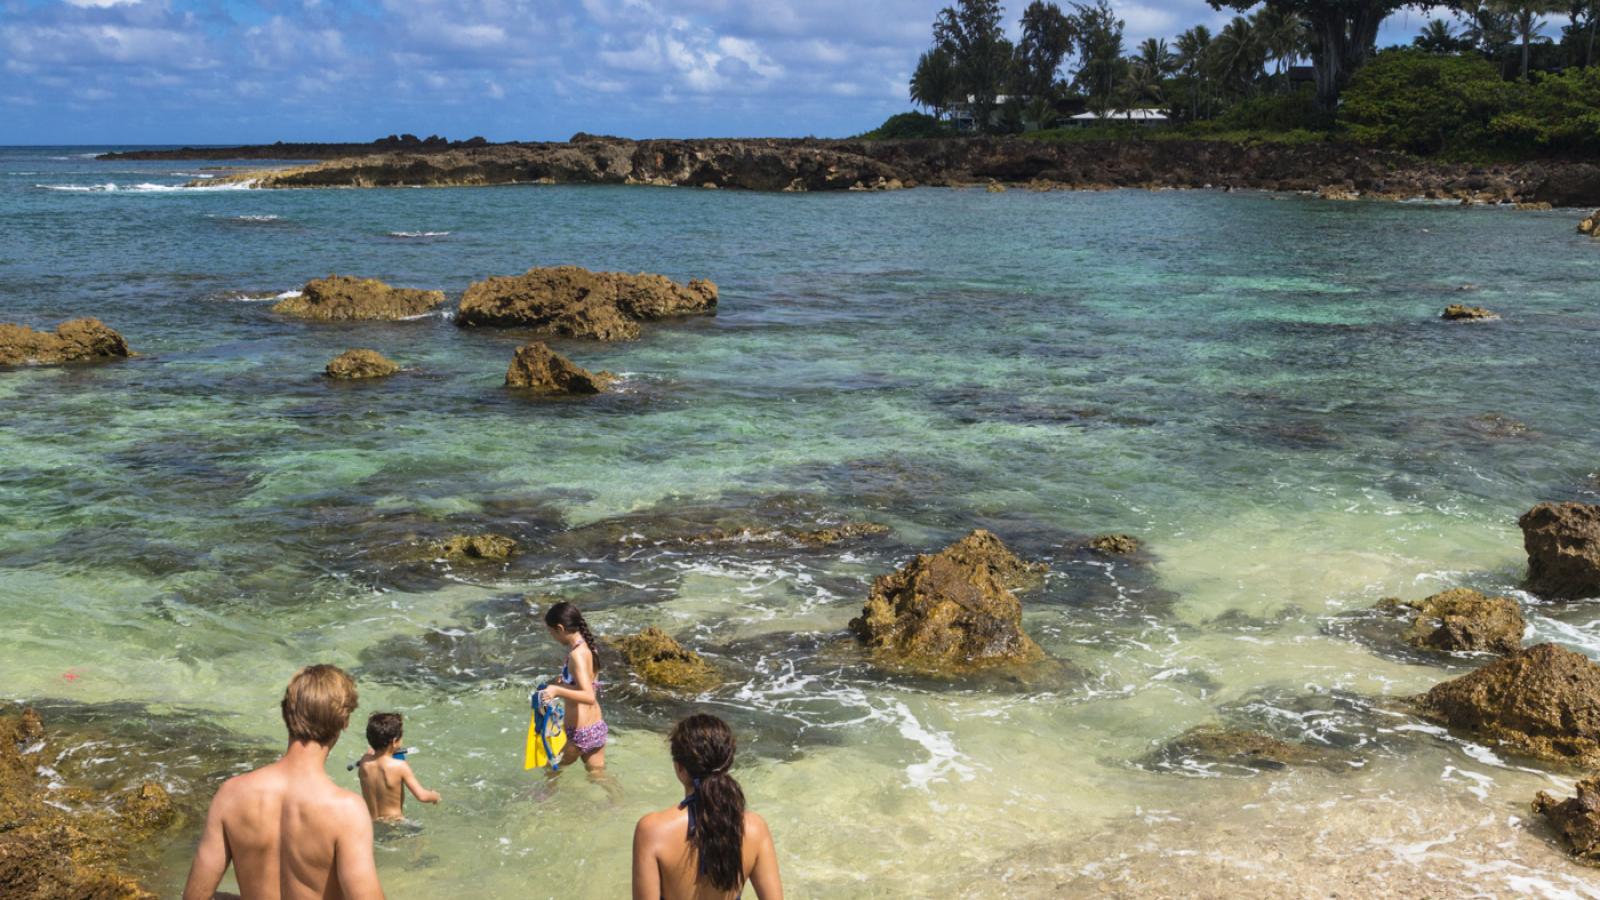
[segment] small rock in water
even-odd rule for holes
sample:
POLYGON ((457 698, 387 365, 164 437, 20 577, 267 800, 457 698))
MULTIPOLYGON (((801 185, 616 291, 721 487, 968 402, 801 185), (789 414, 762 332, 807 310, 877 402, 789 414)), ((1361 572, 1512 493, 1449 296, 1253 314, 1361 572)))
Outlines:
POLYGON ((637 634, 625 636, 614 643, 618 651, 638 675, 647 683, 656 687, 697 693, 713 686, 720 681, 719 673, 700 654, 686 648, 665 632, 652 626, 637 634))
POLYGON ((1587 767, 1600 766, 1600 667, 1585 656, 1547 642, 1495 661, 1461 677, 1442 682, 1414 701, 1423 715, 1530 756, 1587 767))
POLYGON ((1532 805, 1533 812, 1544 817, 1558 833, 1573 856, 1588 864, 1600 864, 1600 776, 1592 776, 1578 782, 1575 787, 1575 796, 1561 801, 1545 791, 1539 791, 1532 805))
POLYGON ((1143 760, 1142 765, 1160 770, 1179 771, 1208 770, 1215 767, 1241 774, 1283 769, 1293 765, 1323 763, 1327 754, 1300 744, 1290 743, 1260 732, 1245 729, 1214 726, 1197 726, 1166 743, 1143 760))
POLYGON ((0 323, 0 366, 39 364, 49 365, 98 359, 125 358, 133 355, 122 335, 93 318, 80 318, 61 323, 53 333, 36 331, 26 326, 0 323))
POLYGON ((1553 599, 1572 599, 1600 597, 1600 504, 1566 503, 1540 503, 1519 518, 1518 523, 1523 533, 1528 562, 1527 589, 1540 596, 1553 599))
POLYGON ((1440 318, 1449 321, 1483 321, 1499 319, 1501 317, 1497 313, 1482 307, 1476 307, 1463 304, 1451 304, 1442 312, 1440 318))
POLYGON ((515 539, 491 533, 474 535, 458 535, 450 538, 443 542, 439 551, 445 558, 464 560, 503 561, 510 558, 519 548, 515 539))
POLYGON ((1102 534, 1091 539, 1088 544, 1091 549, 1103 555, 1128 555, 1138 552, 1142 546, 1139 540, 1127 534, 1102 534))
POLYGON ((1409 644, 1420 649, 1450 652, 1459 651, 1485 652, 1506 655, 1519 651, 1526 624, 1518 603, 1507 597, 1491 598, 1471 589, 1455 588, 1428 597, 1420 601, 1406 601, 1388 597, 1379 604, 1379 609, 1416 615, 1402 638, 1409 644))
POLYGON ((287 297, 271 307, 275 313, 322 321, 375 320, 396 320, 414 318, 427 314, 447 299, 442 291, 391 287, 380 280, 331 275, 326 278, 309 281, 297 295, 287 297))
POLYGON ((564 356, 551 350, 545 343, 536 341, 518 348, 508 368, 505 379, 506 386, 541 394, 598 394, 618 379, 608 372, 593 373, 575 364, 564 356))
POLYGON ((1600 237, 1600 210, 1598 210, 1579 222, 1576 230, 1581 234, 1600 237))
POLYGON ((522 275, 493 277, 471 284, 462 297, 455 321, 458 326, 528 327, 545 333, 610 341, 636 339, 640 333, 640 322, 674 316, 715 312, 719 289, 709 280, 692 280, 683 286, 661 275, 594 272, 574 266, 531 269, 522 275))
POLYGON ((372 349, 351 349, 329 362, 325 368, 325 375, 330 378, 345 380, 356 380, 383 377, 399 372, 401 367, 372 349))

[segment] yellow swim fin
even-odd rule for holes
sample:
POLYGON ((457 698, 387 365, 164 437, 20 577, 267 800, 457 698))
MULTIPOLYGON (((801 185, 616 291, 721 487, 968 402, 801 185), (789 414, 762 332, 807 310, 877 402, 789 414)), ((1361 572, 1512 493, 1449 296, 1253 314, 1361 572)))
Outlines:
POLYGON ((566 742, 562 718, 558 710, 552 707, 535 708, 530 721, 525 745, 524 770, 550 766, 558 760, 566 742))

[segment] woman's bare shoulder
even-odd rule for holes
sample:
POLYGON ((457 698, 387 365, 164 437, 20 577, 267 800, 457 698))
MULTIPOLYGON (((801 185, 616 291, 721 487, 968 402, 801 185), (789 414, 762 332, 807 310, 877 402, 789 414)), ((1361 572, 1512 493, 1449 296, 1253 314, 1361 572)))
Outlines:
POLYGON ((682 818, 680 810, 675 806, 646 814, 638 820, 636 831, 642 834, 655 835, 668 832, 682 818))
POLYGON ((765 819, 760 815, 752 811, 745 811, 745 835, 753 839, 764 839, 770 835, 770 830, 765 819))

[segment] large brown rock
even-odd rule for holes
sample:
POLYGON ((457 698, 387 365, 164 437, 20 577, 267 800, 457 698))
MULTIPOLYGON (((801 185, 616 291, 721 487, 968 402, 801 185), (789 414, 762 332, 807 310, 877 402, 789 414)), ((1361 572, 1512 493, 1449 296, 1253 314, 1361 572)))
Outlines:
POLYGON ((1592 776, 1577 783, 1574 797, 1561 800, 1544 791, 1538 792, 1532 805, 1533 813, 1544 816, 1561 837, 1573 856, 1589 864, 1600 864, 1600 776, 1592 776))
POLYGON ((507 386, 542 394, 598 394, 617 379, 610 372, 593 373, 575 364, 564 356, 553 351, 544 342, 532 342, 518 348, 508 368, 505 380, 507 386))
POLYGON ((699 654, 686 648, 665 632, 655 627, 649 627, 637 634, 626 636, 614 642, 620 654, 629 665, 646 683, 659 688, 697 693, 715 685, 721 680, 718 671, 699 654))
POLYGON ((573 265, 549 268, 534 268, 521 275, 492 277, 470 285, 462 298, 455 322, 461 326, 522 327, 557 335, 593 338, 606 341, 634 339, 640 334, 639 322, 672 316, 714 312, 719 292, 713 282, 695 279, 682 286, 661 275, 593 272, 573 265))
POLYGON ((1517 602, 1507 597, 1491 598, 1471 589, 1456 588, 1432 595, 1420 601, 1404 601, 1397 598, 1383 600, 1379 608, 1415 616, 1402 638, 1409 644, 1420 649, 1450 652, 1459 651, 1483 652, 1507 655, 1519 651, 1526 623, 1517 602))
POLYGON ((337 275, 331 275, 326 278, 313 280, 306 283, 298 295, 286 298, 272 307, 274 312, 303 318, 328 321, 365 320, 397 320, 415 318, 426 314, 447 300, 442 291, 392 287, 379 280, 337 275))
POLYGON ((384 377, 400 372, 400 366, 383 356, 377 351, 369 349, 351 349, 330 361, 325 368, 325 375, 330 378, 344 380, 357 380, 384 377))
POLYGON ((1600 597, 1600 505, 1566 502, 1562 503, 1540 503, 1519 518, 1528 559, 1527 589, 1543 597, 1561 599, 1600 597))
POLYGON ((123 358, 132 355, 126 342, 121 335, 94 318, 80 318, 61 323, 53 333, 36 331, 29 327, 13 324, 0 324, 0 365, 57 364, 98 359, 123 358))
POLYGON ((850 622, 850 628, 883 666, 941 676, 957 675, 987 668, 1043 661, 1044 651, 1021 629, 1021 604, 1012 591, 1040 575, 1045 566, 1027 563, 1011 553, 993 533, 978 529, 938 553, 918 555, 898 571, 876 578, 861 616, 850 622))
POLYGON ((1587 767, 1600 766, 1600 667, 1585 656, 1547 642, 1495 661, 1460 677, 1441 683, 1416 700, 1419 710, 1426 716, 1527 755, 1587 767))

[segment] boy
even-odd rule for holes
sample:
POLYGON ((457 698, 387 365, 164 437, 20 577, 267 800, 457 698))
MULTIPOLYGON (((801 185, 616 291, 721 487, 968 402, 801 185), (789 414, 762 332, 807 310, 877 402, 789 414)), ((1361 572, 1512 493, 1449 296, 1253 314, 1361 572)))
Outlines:
POLYGON ((420 802, 434 804, 440 801, 439 793, 423 788, 405 760, 395 758, 394 754, 401 751, 403 723, 400 713, 379 713, 371 714, 365 730, 371 750, 357 763, 362 792, 373 821, 396 821, 403 818, 404 789, 409 788, 420 802))

